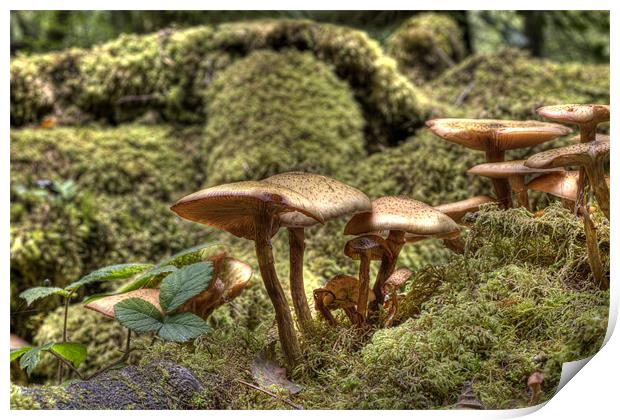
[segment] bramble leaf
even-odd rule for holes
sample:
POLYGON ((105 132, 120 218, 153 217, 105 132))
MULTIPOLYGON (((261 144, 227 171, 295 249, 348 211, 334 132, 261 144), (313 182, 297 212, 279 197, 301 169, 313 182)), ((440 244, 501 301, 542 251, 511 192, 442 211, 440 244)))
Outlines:
POLYGON ((63 289, 56 287, 34 287, 24 291, 18 296, 25 300, 26 300, 28 306, 29 306, 36 301, 50 296, 55 295, 67 296, 68 292, 63 289))
POLYGON ((153 264, 141 263, 130 263, 126 264, 121 264, 104 267, 90 273, 79 280, 68 285, 64 289, 73 291, 78 289, 84 285, 100 281, 108 281, 125 279, 153 267, 153 264))
POLYGON ((87 349, 85 345, 79 343, 73 342, 68 342, 64 343, 57 343, 53 344, 49 350, 54 352, 72 364, 77 367, 83 362, 84 362, 87 356, 87 349))
POLYGON ((200 262, 211 255, 215 255, 220 253, 224 253, 228 250, 228 246, 218 243, 205 243, 181 251, 174 255, 159 263, 156 267, 161 267, 167 265, 172 265, 178 268, 200 262))
POLYGON ((180 314, 169 315, 164 318, 162 326, 158 333, 161 338, 167 341, 184 342, 202 335, 211 331, 211 329, 205 321, 193 313, 185 312, 180 314))
POLYGON ((158 282, 169 274, 177 270, 177 268, 173 265, 166 265, 164 266, 159 266, 152 268, 138 276, 135 280, 128 284, 119 288, 116 293, 124 293, 136 290, 142 288, 156 287, 158 282))
POLYGON ((200 262, 182 268, 168 275, 163 281, 160 288, 160 305, 166 313, 170 313, 179 307, 191 298, 203 292, 209 285, 211 281, 213 272, 213 264, 210 262, 200 262))
POLYGON ((115 318, 125 327, 133 331, 142 333, 156 331, 162 326, 163 316, 159 310, 152 304, 140 298, 132 298, 121 301, 114 306, 115 318))

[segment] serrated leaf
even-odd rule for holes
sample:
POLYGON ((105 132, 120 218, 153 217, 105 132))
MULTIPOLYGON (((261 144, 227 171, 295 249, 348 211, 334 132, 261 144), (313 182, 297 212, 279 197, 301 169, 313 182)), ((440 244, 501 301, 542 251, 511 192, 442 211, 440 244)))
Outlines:
POLYGON ((173 265, 166 265, 159 267, 155 267, 139 275, 135 280, 128 284, 117 289, 117 293, 124 293, 136 290, 142 288, 147 288, 156 287, 159 281, 169 274, 177 270, 177 268, 173 265))
POLYGON ((24 354, 33 348, 32 346, 27 346, 14 350, 12 350, 10 354, 10 361, 12 362, 16 360, 22 356, 24 354))
POLYGON ((114 306, 115 317, 122 325, 131 330, 142 333, 156 331, 162 326, 163 317, 160 311, 152 304, 140 298, 132 298, 121 301, 114 306))
POLYGON ((72 364, 77 367, 83 362, 84 362, 87 356, 87 349, 85 345, 79 343, 73 342, 68 342, 64 343, 57 343, 53 344, 49 350, 54 352, 72 364))
POLYGON ((212 255, 223 254, 227 252, 228 248, 227 246, 219 243, 205 243, 189 248, 178 253, 161 262, 157 266, 159 267, 167 265, 172 265, 178 268, 200 262, 212 255))
POLYGON ((55 287, 35 287, 26 290, 19 295, 22 299, 26 300, 28 306, 29 306, 36 301, 53 295, 57 295, 66 296, 67 292, 61 288, 55 287))
POLYGON ((41 348, 35 347, 29 350, 22 355, 20 359, 20 368, 26 370, 28 377, 36 367, 39 361, 40 357, 41 348))
POLYGON ((175 310, 188 300, 206 290, 212 280, 213 264, 209 262, 200 262, 182 268, 168 275, 163 281, 160 288, 160 305, 165 312, 169 313, 175 310))
POLYGON ((158 336, 167 341, 184 342, 195 338, 211 331, 211 329, 205 321, 193 313, 186 312, 172 315, 168 315, 164 318, 162 327, 158 332, 158 336))
POLYGON ((125 279, 153 267, 153 264, 141 263, 130 263, 128 264, 121 264, 104 267, 90 273, 79 280, 68 285, 65 289, 68 290, 76 290, 81 287, 88 284, 100 281, 108 281, 125 279))

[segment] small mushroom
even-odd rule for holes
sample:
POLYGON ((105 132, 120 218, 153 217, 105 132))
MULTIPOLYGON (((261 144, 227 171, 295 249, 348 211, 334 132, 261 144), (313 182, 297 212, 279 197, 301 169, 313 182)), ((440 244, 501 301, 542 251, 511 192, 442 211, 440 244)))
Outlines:
POLYGON ((98 312, 109 318, 115 318, 114 306, 118 303, 128 299, 139 298, 144 300, 150 303, 163 313, 159 303, 159 296, 160 292, 159 289, 139 289, 134 291, 124 293, 116 295, 108 296, 95 300, 85 305, 85 308, 98 312))
POLYGON ((524 165, 525 160, 511 161, 492 163, 479 164, 469 169, 468 173, 476 175, 483 176, 493 179, 507 179, 512 190, 517 196, 518 202, 521 207, 531 210, 525 182, 525 176, 539 173, 563 171, 559 168, 549 169, 533 169, 524 165))
POLYGON ((191 312, 206 320, 216 308, 238 297, 244 290, 252 276, 252 268, 247 264, 242 261, 229 257, 225 257, 214 263, 214 270, 213 279, 206 290, 192 298, 181 307, 179 311, 186 312, 191 312))
MULTIPOLYGON (((610 142, 596 140, 586 143, 581 143, 550 150, 533 155, 525 161, 525 166, 537 169, 546 169, 577 166, 585 170, 591 186, 600 208, 608 219, 610 218, 610 207, 609 188, 605 179, 605 162, 609 160, 610 148, 610 142)), ((577 197, 578 207, 580 198, 578 189, 577 197)))
MULTIPOLYGON (((461 145, 474 150, 485 151, 487 163, 504 162, 505 151, 534 146, 568 134, 570 130, 566 127, 556 124, 533 121, 514 121, 508 120, 443 118, 427 121, 426 124, 433 133, 444 139, 461 145)), ((506 179, 493 179, 493 184, 498 202, 505 208, 513 207, 509 184, 506 179)))
MULTIPOLYGON (((610 120, 610 109, 609 105, 586 104, 566 104, 562 105, 546 106, 537 109, 536 112, 542 117, 559 122, 578 125, 580 133, 580 142, 585 143, 598 140, 598 136, 596 132, 597 125, 610 120)), ((578 191, 577 196, 581 198, 585 187, 586 179, 586 173, 585 168, 580 168, 579 172, 578 191)), ((575 208, 575 213, 580 204, 576 203, 575 208)))
MULTIPOLYGON (((345 313, 353 325, 359 325, 361 321, 359 312, 355 309, 358 301, 360 288, 359 287, 360 282, 354 277, 340 274, 335 276, 327 282, 324 288, 314 290, 315 307, 331 325, 336 325, 336 320, 331 314, 330 310, 343 309, 345 313)), ((367 290, 369 301, 374 301, 374 294, 372 290, 367 290)))
POLYGON ((483 410, 484 407, 473 391, 472 386, 473 385, 471 381, 465 381, 462 391, 455 407, 457 409, 462 409, 483 410))
POLYGON ((530 389, 531 394, 529 404, 534 405, 538 404, 542 392, 541 390, 541 386, 544 379, 544 374, 540 372, 535 372, 529 376, 527 383, 528 388, 530 389))
POLYGON ((383 294, 386 298, 386 304, 389 304, 388 311, 388 315, 384 325, 385 327, 389 327, 392 323, 394 317, 398 310, 398 302, 400 297, 398 294, 398 290, 407 283, 413 274, 413 272, 406 268, 402 268, 395 270, 385 282, 382 290, 383 294))
POLYGON ((262 279, 275 311, 280 341, 287 363, 292 367, 296 365, 302 355, 287 301, 275 270, 271 239, 280 227, 280 214, 290 212, 299 212, 323 224, 323 218, 319 211, 313 210, 313 205, 306 197, 288 188, 269 183, 256 181, 244 181, 208 188, 189 195, 179 200, 171 209, 181 217, 196 222, 205 224, 255 242, 255 249, 262 279))
MULTIPOLYGON (((526 186, 529 190, 543 192, 560 198, 563 204, 566 209, 573 210, 577 197, 579 171, 561 171, 542 175, 529 182, 526 186)), ((610 179, 607 175, 605 179, 608 186, 610 185, 610 179)))
POLYGON ((456 223, 443 213, 424 203, 402 196, 387 196, 374 200, 372 204, 372 212, 361 213, 352 217, 345 227, 344 235, 359 235, 375 232, 390 231, 385 242, 391 252, 391 256, 386 255, 383 259, 373 288, 376 298, 376 306, 384 303, 382 287, 386 279, 391 275, 394 270, 399 253, 406 242, 406 234, 415 235, 416 240, 433 237, 442 239, 449 238, 455 238, 459 235, 460 229, 456 223))
POLYGON ((463 217, 468 213, 473 213, 478 211, 481 205, 495 202, 495 200, 488 196, 484 195, 476 196, 455 202, 442 204, 434 207, 437 210, 445 214, 457 223, 459 224, 463 224, 463 217))
MULTIPOLYGON (((317 174, 301 172, 287 172, 266 178, 263 182, 269 183, 288 188, 301 194, 309 199, 311 205, 310 210, 321 214, 326 222, 346 215, 350 215, 371 209, 370 199, 362 192, 339 181, 317 174)), ((290 284, 291 294, 296 315, 302 329, 306 328, 312 319, 304 288, 303 269, 305 242, 305 228, 316 225, 317 221, 298 212, 290 212, 280 214, 280 226, 287 228, 289 240, 290 274, 290 284)))
POLYGON ((357 309, 363 321, 367 319, 369 280, 370 260, 380 260, 393 257, 384 239, 376 235, 363 235, 350 240, 346 244, 344 250, 344 254, 348 257, 355 260, 360 260, 359 279, 359 294, 357 304, 357 309))

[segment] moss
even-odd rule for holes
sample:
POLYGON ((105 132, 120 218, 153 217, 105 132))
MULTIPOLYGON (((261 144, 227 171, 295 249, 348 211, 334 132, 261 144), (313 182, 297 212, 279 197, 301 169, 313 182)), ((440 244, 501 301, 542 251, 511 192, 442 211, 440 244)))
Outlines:
POLYGON ((273 174, 291 170, 301 170, 329 174, 337 173, 346 162, 360 158, 363 153, 363 121, 359 110, 346 85, 333 75, 329 67, 318 61, 312 55, 293 52, 256 52, 230 66, 215 78, 208 91, 208 120, 205 143, 209 184, 250 179, 259 179, 273 174))
POLYGON ((23 393, 21 388, 11 383, 10 386, 10 410, 27 410, 40 409, 41 405, 31 397, 23 393))
POLYGON ((508 49, 491 54, 482 54, 471 56, 433 81, 429 88, 438 100, 458 106, 468 118, 491 118, 536 119, 535 109, 543 105, 567 103, 609 103, 610 97, 609 66, 578 63, 568 63, 560 64, 547 60, 531 58, 519 50, 508 49))
POLYGON ((461 30, 456 22, 451 18, 443 14, 429 13, 421 13, 406 21, 386 40, 385 46, 388 53, 395 58, 401 71, 411 80, 415 83, 423 83, 438 77, 444 71, 453 66, 465 57, 465 47, 462 40, 461 30))
POLYGON ((205 114, 204 93, 215 74, 236 60, 258 49, 278 50, 288 48, 311 52, 316 58, 333 66, 336 74, 348 83, 368 122, 367 133, 373 143, 397 142, 419 127, 437 105, 432 102, 397 71, 395 61, 385 55, 378 44, 360 30, 303 20, 268 20, 199 27, 181 30, 165 30, 149 35, 126 35, 91 49, 15 58, 11 64, 11 124, 19 125, 36 123, 52 111, 63 121, 68 109, 77 107, 92 118, 115 122, 132 120, 151 110, 170 121, 188 123, 204 122, 205 114))

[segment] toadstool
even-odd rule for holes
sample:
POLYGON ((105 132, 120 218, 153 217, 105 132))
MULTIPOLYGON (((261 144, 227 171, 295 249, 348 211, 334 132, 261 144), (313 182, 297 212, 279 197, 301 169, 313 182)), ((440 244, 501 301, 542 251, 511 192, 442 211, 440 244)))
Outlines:
POLYGON ((256 181, 243 181, 208 188, 189 195, 179 200, 171 209, 180 216, 186 219, 226 231, 236 236, 254 241, 258 263, 263 281, 275 311, 280 341, 287 363, 291 366, 295 366, 301 357, 301 353, 292 318, 285 295, 275 270, 271 239, 280 227, 280 214, 297 211, 323 224, 323 218, 319 211, 311 210, 314 206, 306 197, 288 188, 269 183, 256 181))
MULTIPOLYGON (((486 152, 486 162, 491 163, 504 161, 505 151, 515 149, 534 146, 568 134, 571 130, 561 125, 536 121, 514 121, 508 120, 443 118, 426 121, 426 124, 433 133, 444 139, 472 149, 486 152)), ((509 183, 504 179, 493 179, 493 184, 497 200, 503 207, 508 208, 512 206, 512 202, 509 183)))
POLYGON ((386 328, 390 326, 398 309, 398 301, 400 297, 397 290, 407 283, 413 274, 413 272, 406 268, 399 268, 392 273, 385 282, 382 289, 383 294, 387 299, 385 304, 389 304, 388 315, 384 325, 386 328))
MULTIPOLYGON (((335 276, 326 283, 325 287, 314 290, 315 307, 331 325, 336 325, 336 320, 331 314, 330 310, 343 309, 352 324, 357 325, 361 323, 360 315, 356 308, 359 296, 359 282, 357 278, 350 276, 340 274, 335 276)), ((374 294, 372 290, 367 290, 368 298, 369 301, 374 301, 374 294)))
MULTIPOLYGON (((269 177, 262 181, 288 188, 301 194, 309 199, 311 211, 320 213, 326 222, 346 215, 350 215, 365 211, 370 211, 371 207, 370 199, 361 191, 336 180, 317 174, 301 172, 288 172, 269 177)), ((310 323, 312 319, 304 288, 303 267, 305 244, 305 228, 316 225, 317 221, 298 212, 290 212, 280 214, 280 226, 287 228, 289 241, 290 275, 290 287, 294 308, 302 330, 310 323)))

